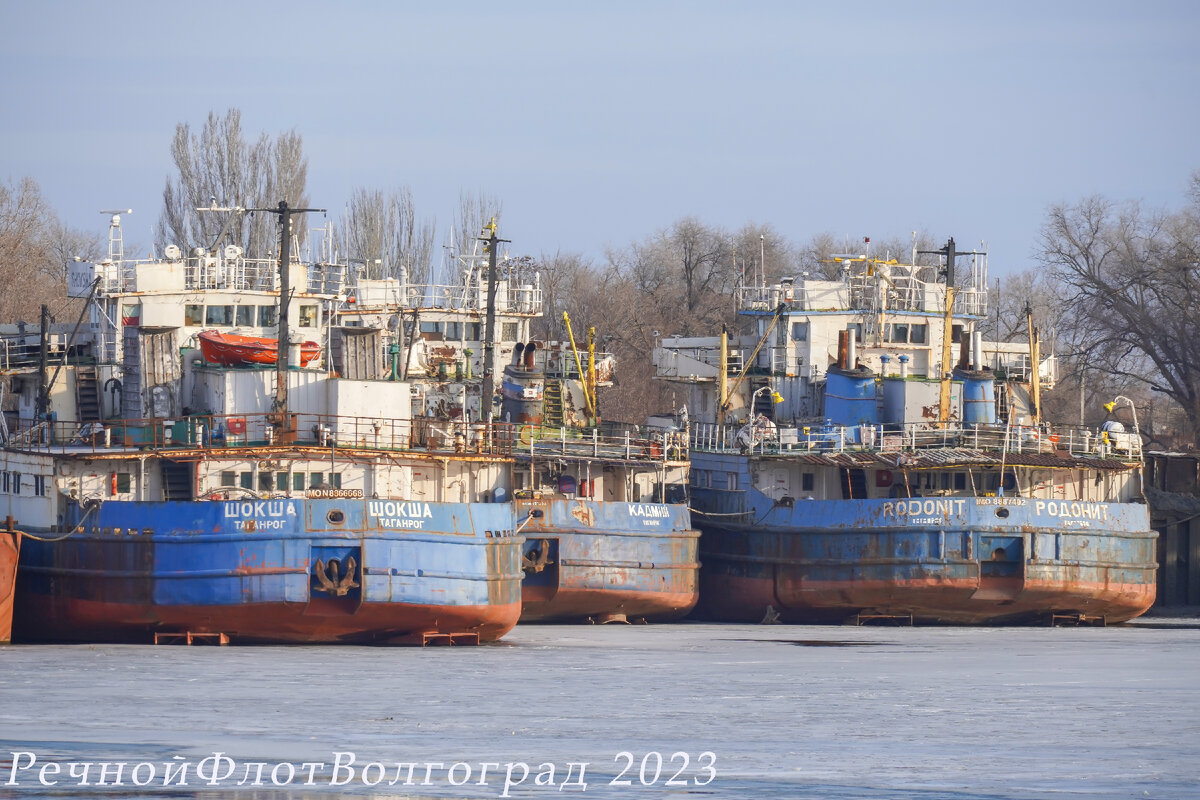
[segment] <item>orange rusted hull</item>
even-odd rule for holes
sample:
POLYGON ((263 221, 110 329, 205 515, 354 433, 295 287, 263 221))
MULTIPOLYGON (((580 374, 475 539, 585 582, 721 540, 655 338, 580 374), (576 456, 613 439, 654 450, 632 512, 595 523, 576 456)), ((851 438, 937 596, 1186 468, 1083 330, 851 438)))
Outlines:
POLYGON ((665 621, 684 618, 698 600, 698 532, 690 527, 686 506, 679 504, 622 502, 579 498, 517 500, 517 518, 524 518, 522 622, 566 622, 605 621, 615 619, 665 621))
POLYGON ((0 531, 0 643, 5 643, 11 640, 16 577, 21 541, 21 533, 14 531, 0 531))
POLYGON ((653 621, 662 622, 683 619, 697 603, 698 591, 660 592, 613 589, 561 589, 556 591, 545 587, 526 587, 522 591, 522 622, 574 621, 590 619, 596 621, 622 617, 629 621, 653 621))
POLYGON ((265 603, 237 606, 139 605, 60 598, 22 597, 30 600, 16 629, 21 641, 71 641, 137 643, 153 643, 155 633, 225 633, 233 643, 370 643, 410 642, 424 634, 477 634, 481 642, 495 641, 514 627, 520 614, 520 603, 482 606, 443 606, 390 603, 368 603, 349 614, 335 607, 322 608, 303 603, 265 603))
POLYGON ((845 622, 857 616, 910 616, 916 621, 950 624, 996 624, 1040 621, 1056 614, 1071 614, 1102 619, 1115 624, 1144 614, 1155 601, 1154 583, 1121 584, 1047 580, 997 579, 942 579, 855 581, 810 581, 782 569, 775 578, 705 574, 702 580, 703 613, 710 618, 726 621, 761 622, 770 606, 784 623, 845 622))

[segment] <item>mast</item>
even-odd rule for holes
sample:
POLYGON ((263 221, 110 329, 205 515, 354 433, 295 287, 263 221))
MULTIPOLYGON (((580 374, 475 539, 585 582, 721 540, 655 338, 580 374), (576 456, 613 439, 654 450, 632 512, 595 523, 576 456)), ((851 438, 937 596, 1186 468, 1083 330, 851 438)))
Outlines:
POLYGON ((290 347, 289 310, 291 297, 290 284, 290 246, 292 229, 291 218, 293 214, 316 212, 324 213, 326 209, 304 208, 294 209, 289 207, 286 201, 281 200, 276 208, 248 209, 250 212, 259 211, 278 215, 281 234, 279 265, 279 279, 278 328, 276 370, 276 393, 272 408, 273 412, 278 415, 278 422, 287 430, 288 388, 287 374, 290 347))
POLYGON ((1037 328, 1033 325, 1033 311, 1031 305, 1028 301, 1025 309, 1029 342, 1030 358, 1030 391, 1032 424, 1036 426, 1040 421, 1040 341, 1037 328))
POLYGON ((49 310, 47 305, 43 304, 41 308, 39 345, 39 373, 38 390, 36 404, 36 415, 39 420, 45 419, 49 408, 49 398, 50 388, 48 384, 48 351, 49 345, 48 336, 49 310))
POLYGON ((944 424, 948 422, 950 414, 952 372, 951 368, 952 350, 953 310, 956 293, 955 278, 955 263, 958 255, 983 255, 984 253, 973 251, 957 252, 952 236, 941 249, 933 251, 917 251, 917 253, 943 255, 946 260, 944 274, 946 282, 944 322, 942 344, 941 378, 939 402, 939 421, 944 424))
POLYGON ((496 308, 498 243, 510 241, 497 238, 497 220, 493 217, 490 223, 484 227, 480 239, 485 242, 489 256, 484 354, 483 394, 480 407, 481 421, 490 422, 492 417, 493 397, 495 390, 495 378, 494 361, 496 308))

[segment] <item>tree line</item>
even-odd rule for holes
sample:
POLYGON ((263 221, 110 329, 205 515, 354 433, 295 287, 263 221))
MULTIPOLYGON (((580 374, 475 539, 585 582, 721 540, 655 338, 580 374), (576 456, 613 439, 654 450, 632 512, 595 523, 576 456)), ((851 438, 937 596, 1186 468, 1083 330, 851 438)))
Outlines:
MULTIPOLYGON (((991 289, 986 336, 1001 341, 1025 341, 1029 306, 1042 337, 1059 358, 1059 384, 1042 399, 1046 419, 1093 424, 1104 416, 1103 402, 1121 394, 1132 400, 1142 432, 1158 447, 1192 447, 1200 435, 1200 173, 1196 172, 1182 209, 1154 211, 1097 196, 1051 207, 1039 236, 1034 268, 1002 276, 991 289)), ((565 339, 562 311, 570 312, 575 330, 598 329, 600 347, 619 357, 618 384, 601 395, 602 411, 610 418, 639 423, 647 414, 677 407, 669 387, 652 380, 651 352, 662 335, 711 335, 723 325, 739 330, 733 291, 739 283, 774 282, 784 276, 836 277, 830 254, 863 247, 825 233, 794 243, 769 224, 750 223, 731 231, 689 216, 626 246, 610 248, 598 262, 571 251, 521 255, 542 271, 546 313, 534 326, 538 338, 565 339)), ((211 113, 197 132, 180 123, 169 148, 177 173, 166 181, 156 235, 159 248, 171 242, 186 248, 215 246, 219 235, 253 254, 271 253, 277 246, 273 215, 205 214, 196 208, 273 207, 281 197, 297 208, 309 204, 302 138, 295 130, 248 139, 236 108, 221 115, 211 113)), ((93 259, 102 255, 103 238, 64 227, 47 204, 34 180, 0 183, 0 272, 10 289, 0 296, 0 322, 34 319, 42 302, 60 317, 72 308, 65 296, 65 274, 73 257, 93 259)), ((322 256, 358 264, 366 277, 406 276, 410 282, 432 282, 439 253, 436 220, 420 217, 410 188, 355 188, 341 213, 333 213, 324 234, 335 250, 322 256)), ((484 223, 503 214, 499 197, 463 193, 451 223, 450 252, 470 252, 484 223)), ((872 255, 906 260, 911 249, 934 250, 941 241, 925 232, 870 243, 872 255)), ((294 235, 305 242, 307 221, 300 215, 294 235)))

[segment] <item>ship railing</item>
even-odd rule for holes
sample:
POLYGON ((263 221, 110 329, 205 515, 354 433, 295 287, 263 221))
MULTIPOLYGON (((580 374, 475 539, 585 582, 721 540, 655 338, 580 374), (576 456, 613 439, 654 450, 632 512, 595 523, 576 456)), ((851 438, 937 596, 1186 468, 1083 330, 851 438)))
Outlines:
POLYGON ((854 425, 844 426, 815 421, 805 425, 745 424, 692 424, 689 444, 693 450, 713 452, 748 452, 767 454, 839 453, 848 451, 915 452, 939 449, 966 449, 998 454, 1036 454, 1138 461, 1143 455, 1141 439, 1136 433, 1125 431, 1101 431, 1080 426, 961 424, 854 425))
POLYGON ((663 463, 687 461, 689 455, 687 432, 662 429, 626 430, 613 435, 604 435, 599 428, 577 429, 561 426, 518 425, 513 428, 514 437, 512 452, 519 458, 541 458, 557 456, 573 458, 663 463))
POLYGON ((53 420, 20 424, 4 445, 12 449, 67 453, 94 452, 98 454, 120 450, 171 451, 221 448, 268 449, 284 447, 319 447, 337 450, 409 451, 509 456, 520 439, 519 426, 503 423, 488 424, 458 420, 400 419, 296 413, 281 419, 280 414, 205 414, 174 418, 92 421, 53 420))
MULTIPOLYGON (((355 295, 357 304, 362 308, 391 307, 395 306, 404 309, 460 311, 483 313, 487 310, 487 281, 481 281, 463 284, 422 283, 397 284, 385 288, 363 287, 360 294, 355 295)), ((499 312, 524 315, 540 315, 543 310, 543 291, 538 283, 522 283, 501 279, 497 284, 496 307, 499 312)))

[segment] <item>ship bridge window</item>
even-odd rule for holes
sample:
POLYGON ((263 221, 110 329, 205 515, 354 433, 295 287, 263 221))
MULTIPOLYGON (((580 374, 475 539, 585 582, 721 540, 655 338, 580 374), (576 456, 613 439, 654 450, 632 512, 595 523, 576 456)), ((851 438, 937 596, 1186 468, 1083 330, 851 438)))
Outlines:
POLYGON ((518 327, 516 322, 504 322, 502 325, 502 330, 501 341, 516 341, 518 337, 518 327))
POLYGON ((234 325, 234 306, 230 305, 215 305, 206 307, 205 316, 205 325, 230 326, 234 325))
POLYGON ((37 496, 45 496, 47 493, 47 476, 35 475, 33 479, 34 481, 34 494, 37 496))
POLYGON ((318 314, 316 305, 301 305, 299 308, 299 327, 316 327, 318 314))
POLYGON ((475 322, 466 323, 466 339, 469 341, 482 341, 482 328, 481 323, 475 322))
POLYGON ((231 471, 222 471, 220 476, 221 482, 221 486, 226 487, 233 487, 237 485, 237 476, 235 472, 231 471))
POLYGON ((810 472, 804 472, 801 476, 801 490, 803 491, 810 492, 814 490, 814 474, 810 472))
POLYGON ((204 309, 203 305, 187 304, 184 309, 184 326, 197 327, 204 325, 204 309))
POLYGON ((127 493, 131 491, 131 481, 132 477, 131 473, 125 472, 116 473, 116 493, 127 493))
POLYGON ((250 472, 241 472, 239 475, 239 485, 243 488, 248 490, 253 489, 253 474, 250 472))
POLYGON ((443 339, 442 322, 420 322, 420 331, 422 338, 428 340, 439 341, 443 339))
POLYGON ((257 305, 258 327, 271 327, 277 325, 277 308, 273 305, 257 305))
POLYGON ((254 307, 247 305, 238 305, 235 312, 236 316, 236 325, 242 327, 249 327, 254 325, 254 307))
POLYGON ((266 471, 262 471, 258 473, 258 478, 259 490, 268 492, 272 490, 274 486, 274 482, 273 473, 266 471))
POLYGON ((905 323, 890 323, 885 325, 884 336, 884 340, 890 343, 907 343, 909 334, 909 325, 905 323))
POLYGON ((791 340, 796 342, 807 341, 808 337, 808 322, 793 322, 791 325, 791 340))
POLYGON ((960 343, 963 333, 963 325, 959 324, 953 324, 951 330, 951 339, 953 343, 960 343))
POLYGON ((914 324, 910 326, 909 337, 909 341, 914 344, 925 344, 927 341, 927 324, 914 324))
POLYGON ((446 340, 459 340, 461 333, 461 324, 455 321, 445 322, 445 331, 444 331, 446 340))
POLYGON ((297 472, 292 474, 292 483, 293 491, 303 491, 305 488, 305 473, 297 472))

